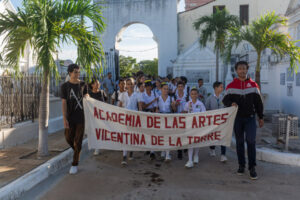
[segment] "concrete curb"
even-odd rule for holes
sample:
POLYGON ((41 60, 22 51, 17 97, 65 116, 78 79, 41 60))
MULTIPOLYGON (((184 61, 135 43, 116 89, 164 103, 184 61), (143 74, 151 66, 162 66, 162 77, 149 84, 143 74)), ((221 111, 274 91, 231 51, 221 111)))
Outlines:
MULTIPOLYGON (((257 160, 259 160, 273 163, 280 164, 290 165, 293 166, 300 167, 300 154, 289 153, 285 152, 281 152, 271 149, 263 147, 264 148, 256 148, 256 154, 257 160)), ((232 138, 231 144, 232 145, 230 146, 235 148, 236 144, 236 142, 235 138, 232 138)), ((247 150, 247 146, 245 146, 245 150, 247 150)))
MULTIPOLYGON (((28 191, 47 178, 55 173, 59 170, 70 164, 72 162, 73 152, 73 151, 70 147, 69 149, 63 152, 57 156, 51 159, 45 163, 41 165, 19 178, 5 186, 1 188, 0 189, 0 200, 11 200, 16 199, 22 196, 22 194, 28 191)), ((82 144, 82 150, 81 154, 86 154, 88 151, 88 146, 87 139, 84 139, 83 143, 82 144)))

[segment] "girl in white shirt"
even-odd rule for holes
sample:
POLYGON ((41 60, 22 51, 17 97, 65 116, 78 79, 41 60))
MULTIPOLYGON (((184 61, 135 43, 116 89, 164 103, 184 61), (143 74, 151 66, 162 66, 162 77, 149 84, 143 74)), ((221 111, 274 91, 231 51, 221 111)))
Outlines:
MULTIPOLYGON (((182 113, 184 111, 184 107, 186 103, 189 99, 189 95, 185 94, 184 89, 184 82, 180 81, 177 84, 177 91, 174 96, 175 98, 177 110, 177 113, 182 113)), ((177 150, 178 154, 177 155, 179 160, 182 160, 183 156, 182 150, 177 150)))
MULTIPOLYGON (((176 104, 174 100, 175 99, 168 95, 169 90, 168 85, 166 82, 163 82, 161 85, 161 95, 158 100, 158 106, 156 112, 163 113, 172 113, 173 111, 176 112, 177 108, 176 109, 176 104)), ((165 161, 167 162, 171 161, 170 151, 165 151, 167 152, 162 152, 161 156, 164 157, 165 155, 165 161)))
POLYGON ((154 92, 152 90, 152 85, 151 80, 146 80, 145 83, 145 87, 146 89, 144 93, 143 94, 143 98, 144 102, 143 109, 145 112, 155 112, 157 107, 157 104, 158 96, 155 96, 154 92))
MULTIPOLYGON (((191 96, 191 100, 186 103, 184 108, 184 112, 187 113, 205 112, 206 110, 204 104, 200 101, 198 99, 198 90, 195 88, 194 87, 191 91, 190 96, 191 96)), ((188 151, 188 155, 189 159, 185 166, 187 168, 191 168, 194 166, 194 162, 195 164, 199 163, 199 158, 198 154, 199 152, 199 148, 189 148, 188 151)))
MULTIPOLYGON (((119 107, 121 107, 126 108, 131 107, 130 100, 130 98, 134 99, 135 95, 136 97, 137 95, 138 94, 134 93, 134 80, 130 78, 126 80, 126 85, 127 91, 122 93, 119 98, 119 107)), ((123 159, 121 163, 123 165, 127 165, 127 151, 124 150, 123 153, 123 159)), ((131 160, 133 155, 131 151, 130 153, 130 157, 129 159, 131 160)), ((131 109, 135 110, 134 108, 131 109)), ((133 101, 132 99, 131 102, 133 101)), ((138 110, 137 108, 136 110, 138 110)))

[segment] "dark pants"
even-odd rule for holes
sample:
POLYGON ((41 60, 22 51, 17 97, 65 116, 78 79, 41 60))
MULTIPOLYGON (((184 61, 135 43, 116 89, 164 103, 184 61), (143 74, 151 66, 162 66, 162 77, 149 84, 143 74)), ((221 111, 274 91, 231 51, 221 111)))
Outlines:
MULTIPOLYGON (((221 155, 225 155, 226 153, 226 146, 221 146, 221 155)), ((209 146, 211 147, 209 148, 214 150, 215 148, 215 146, 209 146)))
POLYGON ((69 129, 65 129, 65 137, 67 142, 73 150, 74 152, 72 166, 77 166, 79 161, 81 148, 82 148, 82 143, 84 132, 84 124, 75 124, 73 125, 69 125, 69 129))
POLYGON ((234 126, 234 130, 236 139, 236 148, 238 159, 239 165, 243 167, 245 167, 245 146, 244 144, 245 140, 245 136, 246 138, 248 157, 248 165, 249 169, 254 168, 256 165, 256 123, 255 116, 252 117, 245 118, 237 117, 236 117, 234 126))

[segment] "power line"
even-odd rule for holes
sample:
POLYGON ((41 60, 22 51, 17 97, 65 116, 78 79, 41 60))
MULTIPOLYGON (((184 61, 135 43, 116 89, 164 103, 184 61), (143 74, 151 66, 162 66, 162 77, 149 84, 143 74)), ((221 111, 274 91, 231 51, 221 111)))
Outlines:
POLYGON ((136 53, 140 52, 144 52, 151 51, 155 49, 157 49, 157 47, 152 47, 154 48, 148 49, 135 51, 131 50, 119 49, 117 50, 124 52, 136 52, 136 53))

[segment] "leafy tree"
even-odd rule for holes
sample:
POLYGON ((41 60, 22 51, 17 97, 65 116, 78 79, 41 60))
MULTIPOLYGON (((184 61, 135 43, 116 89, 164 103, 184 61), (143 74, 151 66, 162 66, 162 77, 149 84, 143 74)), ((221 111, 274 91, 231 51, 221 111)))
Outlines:
POLYGON ((90 19, 94 25, 95 30, 99 33, 103 32, 105 26, 102 15, 101 8, 96 5, 90 0, 23 0, 23 8, 18 8, 17 13, 6 10, 6 14, 0 13, 0 34, 5 34, 5 40, 6 44, 4 48, 5 55, 2 56, 7 65, 12 67, 18 73, 20 56, 24 54, 25 46, 30 45, 37 55, 38 70, 42 76, 42 89, 40 97, 39 118, 39 134, 38 155, 44 156, 48 154, 48 146, 47 142, 48 134, 49 104, 49 87, 50 75, 54 74, 58 77, 57 67, 55 64, 54 57, 56 50, 64 42, 73 43, 78 46, 78 56, 77 63, 82 66, 88 75, 92 75, 92 65, 100 63, 103 56, 103 52, 101 43, 97 36, 82 23, 82 18, 85 17, 90 19))
POLYGON ((221 10, 217 8, 216 12, 209 16, 205 16, 201 17, 194 22, 194 28, 199 31, 200 31, 199 41, 200 45, 200 47, 206 47, 208 42, 214 42, 214 50, 216 54, 216 81, 220 80, 219 79, 219 58, 221 53, 222 55, 225 50, 225 43, 228 38, 228 30, 232 27, 239 27, 240 23, 240 21, 238 17, 234 15, 229 14, 225 9, 221 10))
POLYGON ((127 57, 120 55, 119 60, 120 72, 120 76, 123 77, 127 77, 132 75, 132 73, 134 73, 138 71, 137 67, 138 65, 136 59, 132 57, 127 57))
POLYGON ((158 74, 158 59, 156 58, 153 60, 148 60, 140 61, 138 65, 141 71, 142 71, 146 74, 148 75, 152 75, 157 76, 158 74))
POLYGON ((272 50, 274 54, 282 58, 287 55, 290 57, 290 67, 296 70, 297 63, 300 59, 300 48, 296 46, 296 41, 291 41, 291 37, 286 33, 280 32, 275 29, 277 25, 282 25, 286 26, 287 18, 277 15, 273 12, 263 15, 255 21, 252 22, 249 26, 245 27, 232 27, 230 30, 231 35, 229 40, 227 40, 228 43, 226 44, 228 52, 226 53, 229 60, 231 51, 234 46, 237 47, 241 42, 245 41, 251 44, 256 51, 257 55, 256 71, 255 76, 256 81, 260 87, 261 55, 263 51, 268 48, 272 50))

